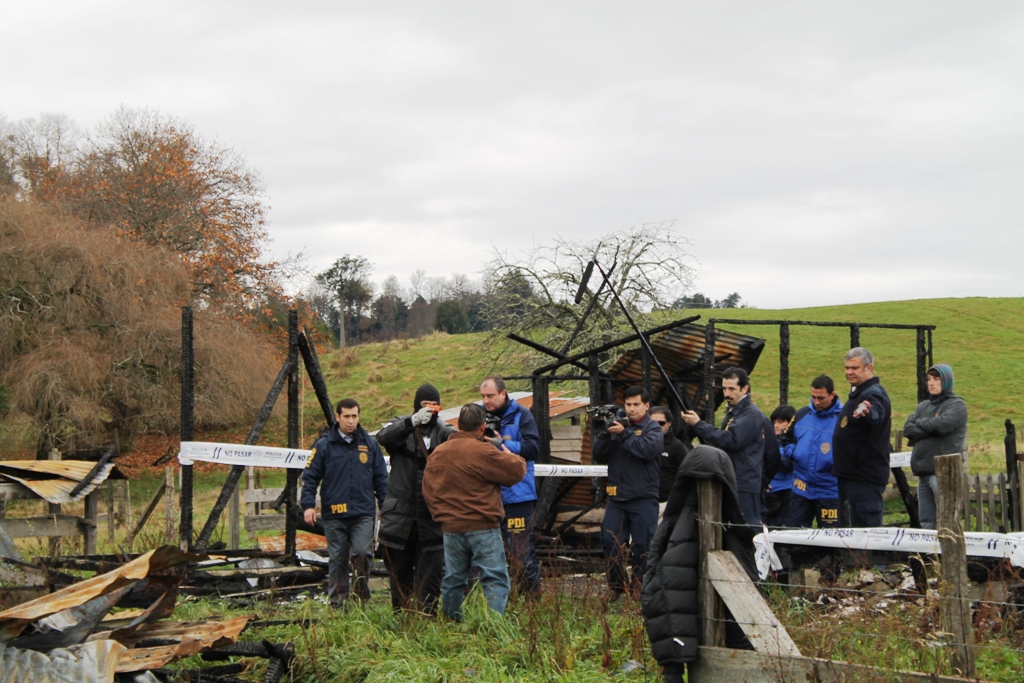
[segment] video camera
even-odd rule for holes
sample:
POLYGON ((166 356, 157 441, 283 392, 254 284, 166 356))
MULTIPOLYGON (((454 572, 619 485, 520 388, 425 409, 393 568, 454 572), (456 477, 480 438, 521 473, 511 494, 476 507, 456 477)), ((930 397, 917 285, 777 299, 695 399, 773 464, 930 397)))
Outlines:
POLYGON ((599 431, 606 431, 610 425, 617 422, 624 427, 628 427, 628 420, 623 409, 615 405, 604 405, 591 408, 587 410, 591 423, 593 429, 599 431))
POLYGON ((484 433, 487 438, 500 438, 500 433, 501 417, 487 413, 485 419, 485 431, 484 433))

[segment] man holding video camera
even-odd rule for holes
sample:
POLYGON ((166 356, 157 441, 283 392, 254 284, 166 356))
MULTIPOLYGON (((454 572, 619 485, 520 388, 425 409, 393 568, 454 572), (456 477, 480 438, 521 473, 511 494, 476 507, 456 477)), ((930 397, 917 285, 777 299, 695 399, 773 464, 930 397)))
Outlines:
POLYGON ((657 523, 660 476, 660 459, 664 443, 661 427, 648 415, 650 396, 642 387, 634 386, 626 390, 624 396, 625 420, 591 420, 594 427, 592 451, 594 462, 601 464, 608 463, 607 494, 608 498, 601 533, 606 558, 609 589, 607 600, 612 603, 630 586, 637 597, 646 563, 646 558, 657 523), (625 561, 628 548, 632 577, 628 584, 625 561))
POLYGON ((504 514, 501 530, 512 578, 523 595, 531 594, 539 589, 539 564, 536 557, 533 524, 533 514, 537 496, 534 474, 534 463, 540 451, 540 436, 536 422, 530 411, 508 396, 503 378, 495 375, 485 378, 480 384, 481 401, 488 417, 488 435, 500 449, 519 455, 526 463, 526 475, 520 482, 510 487, 502 486, 501 491, 504 514))

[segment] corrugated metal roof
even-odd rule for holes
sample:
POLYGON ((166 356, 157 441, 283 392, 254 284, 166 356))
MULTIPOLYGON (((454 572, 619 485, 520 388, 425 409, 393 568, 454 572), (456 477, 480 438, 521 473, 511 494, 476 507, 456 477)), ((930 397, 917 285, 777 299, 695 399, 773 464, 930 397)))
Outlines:
MULTIPOLYGON (((691 401, 691 408, 698 411, 703 410, 704 398, 699 391, 703 381, 705 347, 704 342, 705 326, 690 323, 660 334, 651 339, 651 347, 669 376, 681 382, 687 391, 687 399, 691 401)), ((766 340, 716 328, 715 333, 715 366, 716 386, 720 383, 721 374, 727 367, 741 367, 751 375, 764 347, 766 340)), ((624 352, 608 372, 611 376, 640 384, 642 380, 642 357, 641 348, 624 352)), ((666 396, 667 388, 657 369, 652 367, 653 403, 661 403, 666 396)), ((617 393, 621 394, 625 387, 616 387, 617 393)))
POLYGON ((85 479, 95 466, 95 462, 78 460, 44 461, 20 460, 16 461, 0 461, 0 482, 8 481, 21 484, 46 501, 57 504, 65 504, 78 502, 108 479, 125 479, 124 475, 111 463, 104 464, 99 471, 79 493, 72 498, 71 493, 80 482, 85 479))

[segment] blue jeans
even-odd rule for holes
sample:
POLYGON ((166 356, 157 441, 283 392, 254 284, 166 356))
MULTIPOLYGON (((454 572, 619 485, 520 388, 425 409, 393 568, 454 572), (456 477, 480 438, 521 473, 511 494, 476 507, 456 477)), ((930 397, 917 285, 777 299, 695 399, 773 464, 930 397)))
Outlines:
POLYGON ((322 519, 329 552, 328 596, 332 605, 336 607, 343 607, 350 593, 350 573, 349 564, 351 551, 351 564, 355 571, 354 592, 363 603, 370 599, 369 578, 370 567, 372 560, 372 542, 374 518, 371 514, 362 516, 322 519))
POLYGON ((882 527, 884 510, 883 497, 886 484, 875 484, 858 480, 838 478, 839 501, 840 507, 840 523, 843 528, 882 527), (847 515, 847 503, 849 509, 847 515))
POLYGON ((442 609, 447 616, 456 620, 462 620, 462 606, 467 588, 470 569, 475 565, 480 573, 480 580, 489 608, 500 614, 504 613, 511 586, 500 529, 494 528, 478 531, 451 534, 444 533, 445 574, 441 584, 442 609))
POLYGON ((917 490, 918 494, 919 514, 922 529, 936 529, 937 523, 936 517, 938 485, 936 475, 920 475, 917 490))

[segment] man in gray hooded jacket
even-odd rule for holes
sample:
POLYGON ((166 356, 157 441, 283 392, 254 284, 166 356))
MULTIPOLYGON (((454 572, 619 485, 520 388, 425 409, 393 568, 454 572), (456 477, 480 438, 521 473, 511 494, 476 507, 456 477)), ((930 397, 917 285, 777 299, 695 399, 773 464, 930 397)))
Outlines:
POLYGON ((936 508, 937 486, 934 461, 935 456, 961 453, 966 457, 965 442, 968 413, 965 401, 953 393, 954 377, 952 368, 945 364, 937 364, 927 370, 927 386, 930 397, 919 404, 913 414, 907 418, 903 431, 913 448, 911 460, 911 467, 914 474, 919 477, 918 490, 919 513, 922 528, 936 529, 936 508))

